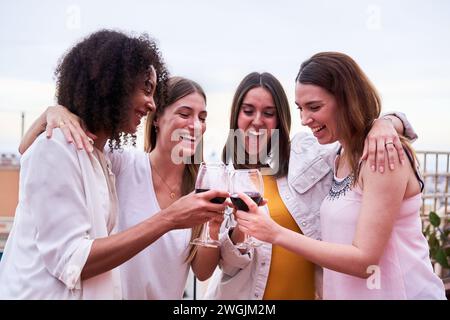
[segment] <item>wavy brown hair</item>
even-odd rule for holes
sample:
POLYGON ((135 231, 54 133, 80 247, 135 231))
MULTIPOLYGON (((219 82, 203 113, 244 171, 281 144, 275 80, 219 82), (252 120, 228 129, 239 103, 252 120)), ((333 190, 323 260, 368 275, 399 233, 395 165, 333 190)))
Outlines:
POLYGON ((90 132, 104 131, 110 137, 109 144, 111 150, 120 148, 122 142, 127 143, 129 139, 135 145, 135 135, 125 134, 121 129, 129 116, 128 109, 130 98, 139 81, 143 79, 149 80, 152 65, 157 75, 157 90, 155 96, 155 101, 163 100, 165 84, 168 74, 156 43, 146 33, 136 37, 121 32, 109 30, 101 30, 90 35, 70 49, 61 59, 55 72, 56 80, 56 93, 57 103, 66 107, 73 113, 80 117, 90 132))
MULTIPOLYGON (((156 146, 158 133, 153 121, 164 113, 165 109, 177 101, 193 93, 199 93, 204 99, 206 105, 206 96, 203 89, 199 84, 192 80, 181 77, 171 77, 168 81, 165 93, 166 95, 165 99, 161 103, 157 104, 156 112, 148 117, 146 123, 144 139, 144 148, 146 152, 151 152, 156 146)), ((199 167, 199 163, 195 163, 195 159, 203 159, 203 155, 197 155, 202 152, 202 142, 200 142, 195 151, 195 155, 192 156, 189 163, 185 165, 183 173, 181 191, 183 196, 188 194, 194 190, 199 167)), ((200 234, 202 229, 202 225, 192 228, 191 236, 191 240, 197 238, 200 234)), ((191 246, 190 254, 186 260, 190 262, 193 258, 197 250, 197 246, 191 246)))
MULTIPOLYGON (((337 129, 339 133, 339 138, 345 145, 346 156, 349 160, 351 170, 356 179, 353 182, 357 182, 359 174, 359 160, 363 152, 365 138, 369 132, 374 121, 379 117, 381 110, 381 100, 377 91, 367 76, 352 58, 342 53, 336 52, 322 52, 315 55, 302 63, 296 79, 298 83, 316 85, 328 91, 335 97, 337 104, 337 129)), ((415 155, 407 140, 402 137, 401 138, 404 147, 410 155, 415 155)))

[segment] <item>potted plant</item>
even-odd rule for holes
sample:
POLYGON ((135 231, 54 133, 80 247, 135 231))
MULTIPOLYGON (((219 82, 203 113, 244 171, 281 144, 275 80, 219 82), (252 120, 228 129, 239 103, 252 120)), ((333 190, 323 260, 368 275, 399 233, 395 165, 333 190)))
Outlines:
POLYGON ((447 290, 450 285, 450 267, 449 263, 450 251, 450 242, 449 238, 450 230, 450 225, 449 220, 444 217, 442 219, 436 212, 432 211, 429 214, 429 223, 425 223, 423 232, 428 242, 430 251, 430 257, 436 274, 442 278, 446 286, 447 290))

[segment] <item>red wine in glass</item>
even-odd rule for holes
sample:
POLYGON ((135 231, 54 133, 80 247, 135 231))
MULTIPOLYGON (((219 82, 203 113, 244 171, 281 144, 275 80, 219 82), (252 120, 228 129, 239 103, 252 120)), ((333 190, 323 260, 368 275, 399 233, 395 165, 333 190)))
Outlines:
MULTIPOLYGON (((209 164, 203 163, 200 165, 195 186, 195 193, 199 193, 206 192, 210 190, 217 190, 228 191, 228 173, 224 164, 209 164)), ((204 224, 201 236, 193 240, 189 243, 196 245, 207 247, 216 247, 220 246, 220 242, 211 238, 209 231, 209 220, 204 224)), ((210 200, 211 203, 222 204, 225 202, 226 198, 222 197, 216 197, 210 200)))
MULTIPOLYGON (((243 193, 247 195, 258 205, 260 205, 262 201, 262 196, 264 192, 264 184, 261 173, 258 169, 238 169, 232 171, 230 175, 230 191, 231 195, 230 198, 236 209, 249 212, 247 204, 238 196, 239 193, 243 193)), ((258 241, 249 235, 245 235, 245 241, 236 244, 236 248, 241 249, 247 249, 261 245, 262 243, 258 241)))
MULTIPOLYGON (((226 198, 222 197, 216 197, 212 199, 209 201, 216 204, 221 204, 225 202, 226 198)), ((209 191, 211 189, 203 189, 199 188, 201 189, 195 189, 195 193, 200 193, 209 191)))
MULTIPOLYGON (((248 212, 249 209, 245 202, 236 194, 232 194, 230 198, 234 206, 239 210, 246 211, 248 212)), ((258 192, 242 192, 247 195, 258 205, 260 204, 262 200, 262 195, 258 192)))

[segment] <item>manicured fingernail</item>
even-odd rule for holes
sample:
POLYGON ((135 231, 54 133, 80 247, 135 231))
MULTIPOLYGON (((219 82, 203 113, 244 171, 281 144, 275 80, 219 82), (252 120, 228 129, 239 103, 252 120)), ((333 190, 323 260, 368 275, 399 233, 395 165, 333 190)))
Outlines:
POLYGON ((395 168, 394 164, 390 164, 390 169, 392 170, 396 169, 395 168))
POLYGON ((379 169, 380 173, 383 173, 384 171, 384 166, 380 166, 379 169))
POLYGON ((372 164, 371 169, 374 173, 375 171, 375 166, 373 165, 372 164))

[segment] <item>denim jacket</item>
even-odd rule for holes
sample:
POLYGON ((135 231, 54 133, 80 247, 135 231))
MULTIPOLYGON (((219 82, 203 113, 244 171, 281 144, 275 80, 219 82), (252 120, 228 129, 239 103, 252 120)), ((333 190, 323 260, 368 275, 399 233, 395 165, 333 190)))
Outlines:
MULTIPOLYGON (((330 188, 333 174, 331 169, 338 147, 337 143, 331 146, 321 146, 312 135, 301 132, 292 139, 288 175, 277 180, 278 189, 282 200, 300 228, 305 235, 315 239, 320 239, 320 205, 330 188)), ((210 281, 205 297, 207 299, 251 299, 258 300, 263 298, 269 272, 272 248, 271 243, 264 243, 259 247, 254 248, 247 254, 242 254, 233 244, 228 235, 228 229, 220 234, 221 248, 221 258, 219 264, 221 270, 216 270, 210 281)), ((268 215, 267 205, 265 209, 268 215)))
MULTIPOLYGON (((332 170, 335 157, 339 148, 339 144, 325 145, 320 145, 314 136, 308 133, 300 132, 291 141, 291 148, 288 172, 287 176, 277 179, 277 184, 280 196, 288 210, 301 230, 303 234, 314 239, 321 240, 320 223, 320 207, 323 200, 330 190, 333 174, 332 170)), ((271 262, 272 245, 267 243, 252 249, 246 254, 242 254, 234 245, 230 239, 228 229, 220 233, 221 249, 221 256, 219 265, 209 282, 204 299, 239 299, 258 300, 263 299, 271 262)), ((392 113, 402 120, 405 130, 405 135, 412 140, 418 137, 404 115, 404 113, 392 113)), ((315 275, 316 291, 316 296, 321 297, 322 281, 322 268, 317 266, 315 275)), ((269 214, 266 205, 264 210, 269 214)))

